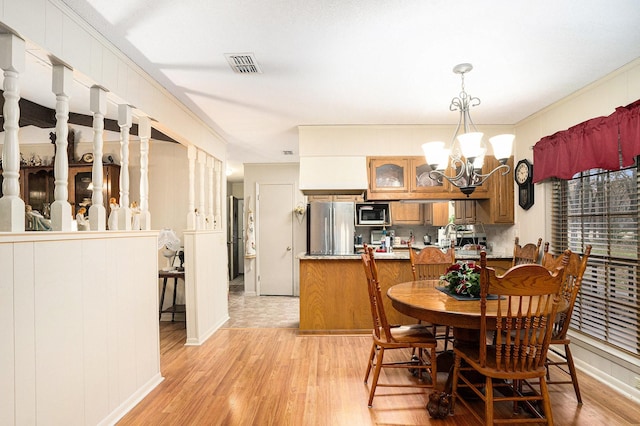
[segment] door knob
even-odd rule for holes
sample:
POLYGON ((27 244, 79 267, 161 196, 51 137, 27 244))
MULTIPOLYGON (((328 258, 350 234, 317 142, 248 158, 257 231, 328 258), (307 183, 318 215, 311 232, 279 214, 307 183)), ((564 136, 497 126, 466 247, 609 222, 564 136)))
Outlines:
POLYGON ((289 246, 287 246, 286 250, 289 251, 291 251, 293 249, 289 246))

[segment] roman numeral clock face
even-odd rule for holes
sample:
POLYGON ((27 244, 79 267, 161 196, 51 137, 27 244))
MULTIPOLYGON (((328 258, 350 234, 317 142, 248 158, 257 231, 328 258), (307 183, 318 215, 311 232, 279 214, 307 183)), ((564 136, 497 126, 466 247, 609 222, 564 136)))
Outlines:
POLYGON ((519 199, 519 205, 526 210, 533 206, 534 202, 534 191, 532 179, 533 165, 528 160, 524 159, 517 163, 514 173, 514 178, 519 187, 518 189, 519 199))

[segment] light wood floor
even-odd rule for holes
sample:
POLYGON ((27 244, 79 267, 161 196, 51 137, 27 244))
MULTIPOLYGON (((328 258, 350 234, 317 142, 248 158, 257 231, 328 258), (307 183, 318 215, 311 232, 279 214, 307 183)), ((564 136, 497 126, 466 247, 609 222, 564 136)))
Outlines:
MULTIPOLYGON (((184 324, 162 322, 161 327, 161 369, 165 380, 120 421, 120 425, 409 425, 475 425, 472 416, 459 405, 455 415, 443 420, 431 420, 425 409, 427 393, 410 389, 379 388, 372 409, 367 408, 368 386, 362 382, 371 343, 370 336, 299 336, 296 329, 240 328, 220 329, 200 347, 184 347, 185 333, 184 324)), ((580 380, 584 403, 581 407, 577 405, 571 386, 550 385, 555 425, 605 425, 610 426, 640 424, 640 406, 582 374, 580 380)), ((403 369, 389 379, 403 381, 412 380, 403 369)))

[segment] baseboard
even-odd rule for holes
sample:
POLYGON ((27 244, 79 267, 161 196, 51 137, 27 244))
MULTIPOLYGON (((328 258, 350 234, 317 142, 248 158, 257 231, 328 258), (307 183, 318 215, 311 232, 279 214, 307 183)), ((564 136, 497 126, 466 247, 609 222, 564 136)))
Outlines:
POLYGON ((151 378, 148 382, 141 387, 122 403, 98 424, 100 426, 109 426, 114 425, 130 411, 164 380, 164 378, 160 372, 151 378))

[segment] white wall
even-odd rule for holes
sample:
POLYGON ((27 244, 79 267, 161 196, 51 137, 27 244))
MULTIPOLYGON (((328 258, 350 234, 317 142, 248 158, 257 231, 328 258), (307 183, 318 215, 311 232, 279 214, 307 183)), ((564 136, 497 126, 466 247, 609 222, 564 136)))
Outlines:
MULTIPOLYGON (((533 159, 532 146, 543 137, 565 129, 591 118, 609 115, 619 106, 623 106, 640 99, 640 58, 619 70, 525 120, 516 127, 517 142, 516 161, 522 158, 533 159)), ((572 351, 578 368, 613 386, 620 391, 640 401, 640 391, 635 386, 635 377, 640 376, 640 368, 637 364, 637 359, 589 339, 577 333, 572 333, 572 351)), ((535 184, 535 204, 528 212, 516 207, 516 220, 518 231, 523 241, 531 241, 541 236, 547 242, 551 237, 551 208, 550 197, 552 189, 549 183, 535 184)))
POLYGON ((0 237, 0 354, 0 424, 110 424, 122 416, 162 380, 160 372, 158 321, 157 264, 156 256, 157 232, 124 233, 120 232, 32 232, 19 234, 3 233, 0 237))
MULTIPOLYGON (((0 424, 112 424, 159 382, 157 242, 155 233, 53 233, 0 234, 0 311, 5 324, 15 324, 0 331, 1 340, 11 344, 0 346, 0 395, 0 424)), ((59 0, 0 1, 0 25, 40 48, 46 56, 67 64, 73 69, 76 88, 97 84, 108 89, 108 103, 136 105, 134 113, 154 117, 153 126, 184 145, 192 145, 225 163, 227 149, 225 141, 176 99, 59 0)), ((153 227, 168 226, 182 233, 187 212, 184 198, 188 192, 185 149, 175 145, 155 145, 152 141, 150 157, 150 207, 153 227)), ((206 250, 193 253, 188 261, 204 263, 210 257, 222 263, 226 260, 226 238, 211 238, 206 250)), ((130 163, 131 201, 138 198, 139 165, 137 149, 132 142, 130 163)), ((222 278, 212 277, 216 285, 226 284, 226 272, 222 278)), ((227 192, 224 173, 221 187, 223 203, 227 192)), ((222 220, 227 221, 222 208, 222 220)))
MULTIPOLYGON (((287 163, 285 164, 244 164, 244 171, 245 175, 244 182, 244 191, 245 211, 251 210, 256 214, 256 184, 291 184, 298 189, 299 167, 297 163, 287 163)), ((301 223, 294 219, 293 239, 294 267, 293 273, 294 279, 294 295, 299 295, 299 263, 296 258, 297 254, 306 251, 306 217, 301 223)), ((244 276, 245 292, 255 295, 257 278, 256 273, 256 266, 258 259, 245 259, 244 266, 244 276)), ((292 213, 298 203, 305 203, 305 196, 297 189, 291 209, 292 213)), ((255 217, 256 226, 260 226, 258 217, 255 217)), ((259 256, 261 248, 257 246, 257 256, 259 256)))

